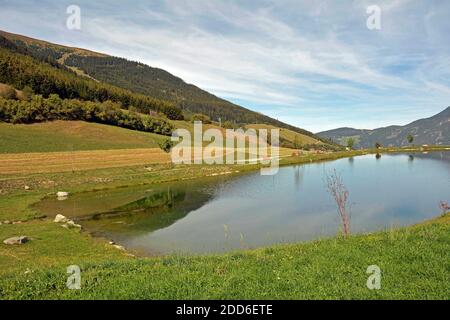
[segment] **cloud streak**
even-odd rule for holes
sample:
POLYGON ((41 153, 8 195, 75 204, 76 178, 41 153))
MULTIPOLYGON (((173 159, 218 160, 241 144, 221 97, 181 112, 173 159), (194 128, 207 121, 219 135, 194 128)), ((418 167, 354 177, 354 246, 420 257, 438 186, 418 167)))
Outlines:
POLYGON ((24 29, 33 30, 33 36, 114 54, 162 68, 215 94, 293 124, 315 131, 342 126, 368 127, 401 123, 438 112, 449 104, 450 45, 446 39, 449 28, 450 3, 443 1, 396 0, 392 1, 378 1, 382 9, 382 31, 369 31, 366 27, 366 6, 373 4, 368 1, 348 1, 344 3, 333 1, 212 1, 200 0, 184 1, 168 0, 135 2, 134 6, 118 1, 115 6, 105 1, 88 2, 80 1, 83 16, 81 32, 76 33, 63 29, 65 2, 44 1, 38 9, 32 1, 1 1, 0 28, 15 32, 27 33, 24 29), (33 15, 36 11, 42 12, 41 16, 33 15))

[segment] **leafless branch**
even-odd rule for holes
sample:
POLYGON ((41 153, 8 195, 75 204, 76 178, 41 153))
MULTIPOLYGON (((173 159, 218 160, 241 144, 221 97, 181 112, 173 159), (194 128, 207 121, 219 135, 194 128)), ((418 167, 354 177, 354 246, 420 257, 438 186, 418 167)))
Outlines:
POLYGON ((347 202, 349 197, 349 193, 342 180, 342 177, 334 170, 332 173, 327 175, 327 187, 328 191, 333 197, 337 205, 343 229, 344 236, 347 237, 350 235, 350 220, 349 215, 347 211, 347 202))

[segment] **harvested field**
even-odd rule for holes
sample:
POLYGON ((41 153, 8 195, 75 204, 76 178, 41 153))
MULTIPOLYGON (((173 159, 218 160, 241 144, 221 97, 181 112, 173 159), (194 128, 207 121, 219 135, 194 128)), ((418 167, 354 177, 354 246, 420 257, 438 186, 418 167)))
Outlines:
POLYGON ((82 151, 68 152, 34 153, 8 154, 4 154, 0 156, 0 174, 21 174, 44 173, 64 172, 88 170, 130 166, 162 163, 166 163, 170 162, 170 155, 157 148, 150 148, 146 149, 133 149, 111 150, 82 151))
MULTIPOLYGON (((140 165, 160 164, 172 162, 170 154, 166 153, 159 148, 147 148, 145 149, 98 150, 90 151, 58 152, 32 153, 0 154, 0 175, 8 175, 15 174, 22 175, 26 174, 49 173, 66 172, 123 167, 128 167, 140 165)), ((280 148, 280 157, 290 156, 293 153, 291 149, 280 148)), ((246 158, 255 159, 256 155, 250 154, 246 152, 246 158)), ((224 150, 224 154, 232 152, 235 150, 224 150)))

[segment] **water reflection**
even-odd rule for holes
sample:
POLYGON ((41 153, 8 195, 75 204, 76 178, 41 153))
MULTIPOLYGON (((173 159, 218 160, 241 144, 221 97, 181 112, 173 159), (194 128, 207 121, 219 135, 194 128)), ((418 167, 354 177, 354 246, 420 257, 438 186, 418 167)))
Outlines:
POLYGON ((251 248, 279 243, 300 241, 335 235, 339 228, 339 219, 335 204, 326 190, 324 175, 334 169, 341 173, 345 184, 350 193, 352 219, 351 232, 364 232, 414 223, 439 214, 437 207, 440 200, 447 200, 450 193, 450 153, 437 152, 425 155, 421 153, 410 154, 384 154, 383 158, 370 155, 349 159, 281 168, 278 175, 269 177, 253 173, 234 178, 204 179, 183 183, 177 183, 148 187, 137 187, 87 193, 75 195, 62 202, 50 197, 37 205, 37 209, 49 214, 60 213, 78 220, 87 229, 95 234, 104 236, 143 254, 180 252, 189 253, 219 252, 244 248, 251 248))
POLYGON ((112 212, 99 213, 84 218, 82 223, 84 227, 98 235, 110 236, 119 241, 124 237, 135 237, 150 232, 168 227, 184 217, 189 213, 203 206, 213 195, 202 192, 190 191, 186 188, 179 188, 167 187, 167 191, 163 188, 153 192, 145 197, 135 201, 116 208, 112 212))
POLYGON ((300 188, 303 178, 304 172, 303 168, 305 167, 303 166, 298 166, 298 165, 293 167, 294 169, 294 177, 295 185, 297 189, 301 189, 300 188))
POLYGON ((56 212, 60 213, 82 223, 84 227, 96 235, 109 236, 111 232, 116 236, 134 236, 167 227, 186 216, 190 212, 204 205, 213 196, 207 192, 190 191, 183 185, 171 186, 157 187, 153 189, 129 188, 78 194, 69 198, 63 203, 54 201, 53 197, 46 199, 35 205, 35 208, 52 216, 56 212))

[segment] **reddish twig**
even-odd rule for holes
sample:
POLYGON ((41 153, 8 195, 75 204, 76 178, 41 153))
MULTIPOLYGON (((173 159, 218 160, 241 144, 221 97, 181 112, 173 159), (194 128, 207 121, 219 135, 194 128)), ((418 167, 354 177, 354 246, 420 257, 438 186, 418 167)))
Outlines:
POLYGON ((329 192, 333 197, 337 205, 340 217, 342 224, 344 236, 347 237, 350 235, 350 219, 347 210, 347 202, 349 197, 349 193, 347 189, 343 183, 341 176, 337 174, 336 170, 334 170, 333 173, 327 176, 327 187, 329 192))

